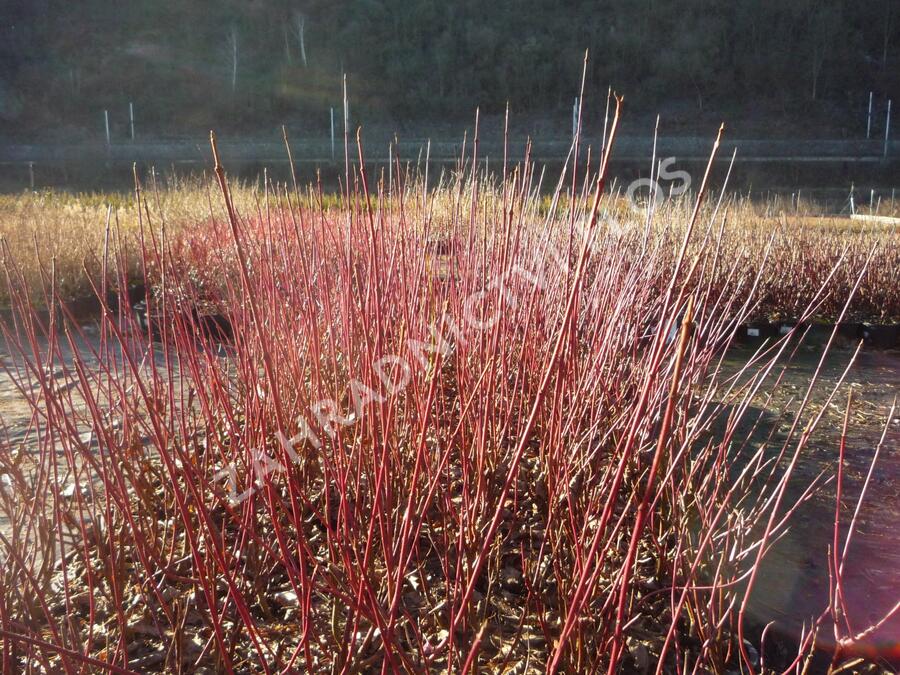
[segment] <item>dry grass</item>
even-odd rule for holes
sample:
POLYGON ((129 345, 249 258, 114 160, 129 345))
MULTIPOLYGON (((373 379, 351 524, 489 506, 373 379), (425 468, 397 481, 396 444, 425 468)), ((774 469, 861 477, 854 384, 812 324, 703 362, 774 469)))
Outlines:
MULTIPOLYGON (((55 261, 59 294, 67 300, 93 296, 88 277, 99 276, 108 216, 111 223, 110 254, 125 261, 131 281, 140 277, 139 221, 143 220, 151 237, 165 226, 170 237, 194 241, 210 232, 203 224, 226 216, 212 184, 193 179, 152 183, 144 188, 144 210, 139 219, 133 194, 109 193, 77 194, 45 192, 0 196, 0 233, 7 259, 15 260, 25 278, 31 299, 39 306, 44 302, 41 262, 47 275, 51 260, 55 261)), ((836 287, 846 291, 852 283, 851 274, 874 249, 874 257, 847 318, 878 323, 900 321, 900 298, 893 278, 900 261, 900 226, 853 221, 848 218, 813 215, 820 209, 809 202, 777 213, 771 204, 754 203, 734 195, 724 203, 723 246, 726 254, 742 261, 742 274, 749 277, 764 268, 757 318, 769 320, 796 320, 835 261, 843 256, 849 264, 839 269, 836 287)), ((689 195, 658 206, 653 226, 655 234, 676 240, 693 204, 689 195)), ((265 196, 260 184, 235 184, 232 195, 238 212, 249 218, 262 216, 265 196)), ((620 197, 611 201, 605 212, 623 231, 643 229, 644 214, 620 197)), ((452 220, 455 196, 452 189, 436 189, 432 195, 431 213, 436 230, 452 220)), ((495 181, 484 181, 479 190, 479 210, 497 214, 501 198, 495 181)), ((833 320, 840 309, 840 295, 835 295, 821 306, 817 315, 823 320, 833 320)), ((338 195, 313 195, 309 198, 326 211, 341 207, 338 195)), ((270 192, 268 209, 286 208, 287 200, 279 190, 270 192)), ((544 214, 550 205, 550 197, 541 198, 536 211, 544 214)), ((5 283, 0 290, 0 306, 10 305, 5 283)), ((561 214, 567 214, 568 197, 562 195, 557 206, 561 214)))
MULTIPOLYGON (((100 272, 109 223, 109 253, 125 262, 130 277, 136 279, 139 273, 139 220, 134 193, 73 193, 53 191, 27 192, 0 196, 0 239, 3 243, 4 259, 13 260, 25 278, 30 297, 38 305, 44 305, 45 298, 42 290, 51 262, 55 260, 58 291, 62 297, 71 300, 93 296, 89 277, 96 278, 100 272)), ((211 218, 225 216, 221 204, 210 192, 210 184, 195 180, 168 181, 159 185, 153 180, 144 189, 145 209, 141 216, 157 228, 165 223, 170 233, 201 224, 211 218)), ((245 183, 235 187, 235 201, 248 213, 254 211, 259 191, 245 183)), ((7 284, 0 285, 0 306, 9 306, 7 284)))

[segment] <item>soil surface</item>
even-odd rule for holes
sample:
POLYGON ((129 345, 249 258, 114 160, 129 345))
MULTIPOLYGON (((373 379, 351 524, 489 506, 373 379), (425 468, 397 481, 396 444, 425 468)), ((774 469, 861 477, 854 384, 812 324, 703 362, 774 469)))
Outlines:
MULTIPOLYGON (((851 625, 859 630, 878 620, 897 602, 900 585, 900 428, 900 411, 890 409, 900 393, 900 352, 861 350, 832 402, 824 408, 823 417, 800 457, 781 510, 794 504, 812 480, 821 474, 834 475, 838 462, 841 429, 849 389, 854 392, 846 448, 841 541, 856 508, 858 498, 882 436, 883 440, 857 519, 857 528, 847 554, 845 588, 851 625)), ((790 529, 768 554, 752 595, 750 620, 759 627, 772 623, 770 635, 794 641, 806 624, 825 610, 829 591, 827 558, 832 540, 835 505, 835 481, 826 481, 800 509, 790 529)), ((756 408, 746 414, 744 433, 754 447, 774 430, 776 440, 787 436, 796 410, 817 367, 821 354, 820 349, 800 347, 790 360, 785 360, 782 380, 771 399, 754 401, 756 408), (763 421, 753 430, 751 426, 758 416, 763 421)), ((20 358, 11 354, 7 344, 0 339, 0 443, 18 451, 35 452, 39 446, 35 426, 38 416, 21 392, 16 381, 27 382, 20 358)), ((843 345, 828 356, 811 395, 811 404, 802 421, 819 412, 852 357, 853 350, 843 345)), ((754 345, 743 345, 729 352, 724 361, 725 374, 737 372, 753 355, 754 345)), ((80 349, 87 364, 97 363, 90 352, 99 345, 99 335, 89 328, 80 349)), ((900 634, 900 616, 879 631, 879 641, 896 644, 900 634)), ((6 532, 9 525, 0 519, 0 532, 6 532)), ((71 353, 63 352, 63 359, 71 361, 71 353)))
MULTIPOLYGON (((834 477, 838 464, 841 432, 849 389, 853 394, 846 442, 841 520, 841 547, 871 466, 871 476, 847 553, 844 586, 850 624, 858 631, 881 619, 900 599, 900 410, 890 411, 900 392, 900 351, 861 350, 798 460, 781 512, 795 503, 813 479, 821 473, 834 477), (874 468, 872 463, 882 435, 881 447, 874 468)), ((826 609, 829 590, 827 559, 833 541, 836 492, 835 480, 821 486, 800 508, 786 536, 778 542, 766 558, 751 598, 750 611, 760 626, 775 622, 769 630, 795 640, 803 627, 826 609)), ((785 367, 784 379, 772 398, 756 411, 764 421, 752 434, 751 446, 775 429, 774 446, 786 436, 822 354, 818 349, 801 347, 785 367)), ((829 353, 812 393, 810 410, 801 417, 802 424, 818 414, 852 357, 854 351, 844 346, 829 353)), ((877 632, 876 643, 895 646, 900 638, 900 616, 877 632)), ((737 370, 753 355, 751 347, 741 347, 727 354, 726 368, 737 370)), ((746 434, 756 415, 746 415, 746 434)), ((832 633, 820 637, 826 644, 832 633)))

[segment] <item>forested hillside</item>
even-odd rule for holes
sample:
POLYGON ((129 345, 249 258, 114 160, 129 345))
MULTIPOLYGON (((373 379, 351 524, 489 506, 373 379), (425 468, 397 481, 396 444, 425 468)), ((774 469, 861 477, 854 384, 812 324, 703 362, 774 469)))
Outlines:
POLYGON ((0 5, 0 136, 21 137, 54 134, 82 135, 99 133, 103 108, 112 110, 113 134, 125 134, 128 102, 133 100, 142 134, 175 135, 215 126, 223 130, 254 132, 290 119, 326 126, 328 107, 340 103, 340 72, 349 73, 354 112, 390 122, 449 121, 470 115, 477 104, 488 114, 502 110, 508 100, 518 113, 563 118, 577 90, 584 48, 591 48, 589 84, 596 98, 611 84, 643 111, 676 110, 685 118, 710 110, 732 112, 744 110, 804 129, 807 113, 832 122, 835 130, 858 118, 872 89, 880 103, 900 91, 900 4, 895 0, 680 0, 455 0, 128 0, 7 0, 0 5))

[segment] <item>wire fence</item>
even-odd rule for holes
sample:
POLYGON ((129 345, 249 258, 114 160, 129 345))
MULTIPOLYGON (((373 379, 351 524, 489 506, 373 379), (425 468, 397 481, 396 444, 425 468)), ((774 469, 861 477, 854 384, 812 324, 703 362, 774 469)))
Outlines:
MULTIPOLYGON (((95 161, 132 162, 186 162, 209 163, 211 159, 209 144, 205 138, 112 143, 88 142, 65 144, 20 144, 0 146, 0 162, 6 163, 95 161)), ((900 141, 885 142, 876 140, 843 140, 735 140, 723 142, 719 156, 728 160, 735 151, 737 161, 869 161, 900 158, 900 141)), ((398 157, 408 161, 426 157, 438 161, 451 161, 463 155, 463 140, 415 138, 397 140, 389 137, 366 138, 365 147, 368 161, 385 161, 398 157)), ((285 148, 282 142, 243 140, 222 140, 219 144, 224 157, 236 161, 269 162, 286 160, 285 148)), ((343 136, 333 146, 329 138, 291 138, 292 153, 296 162, 343 162, 343 136)), ((702 137, 660 137, 657 142, 657 157, 673 156, 685 161, 708 158, 713 139, 702 137)), ((616 141, 615 155, 617 159, 637 160, 650 159, 653 151, 653 137, 621 136, 616 141)), ((564 160, 571 145, 571 139, 531 140, 531 156, 538 161, 564 160)), ((480 138, 478 154, 482 157, 501 158, 504 152, 503 139, 480 138)), ((527 137, 511 138, 508 145, 509 160, 517 161, 524 159, 527 137)), ((585 137, 581 145, 598 150, 602 143, 602 137, 585 137)), ((351 138, 351 158, 356 156, 356 140, 351 138)))

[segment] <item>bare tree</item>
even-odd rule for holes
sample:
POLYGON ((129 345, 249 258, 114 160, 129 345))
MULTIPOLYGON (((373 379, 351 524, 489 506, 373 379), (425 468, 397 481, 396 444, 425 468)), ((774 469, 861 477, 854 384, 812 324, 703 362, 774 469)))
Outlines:
POLYGON ((811 99, 816 100, 818 96, 823 67, 829 52, 840 31, 841 25, 841 17, 839 9, 835 4, 821 3, 815 7, 808 16, 808 32, 812 44, 811 65, 811 99))
POLYGON ((231 81, 232 95, 236 92, 237 73, 238 63, 238 34, 236 26, 232 25, 229 36, 229 42, 231 47, 232 59, 232 74, 231 81))
POLYGON ((290 43, 290 36, 288 26, 286 23, 284 26, 284 41, 285 55, 286 61, 288 65, 293 65, 293 61, 290 43))
POLYGON ((811 96, 812 100, 817 100, 818 88, 821 71, 825 56, 825 45, 816 42, 813 47, 812 64, 812 87, 811 96))
POLYGON ((300 12, 296 13, 294 18, 296 26, 296 33, 298 38, 301 60, 304 67, 308 67, 307 55, 305 45, 305 15, 300 12))
POLYGON ((886 69, 888 57, 890 38, 893 28, 893 0, 888 0, 886 14, 884 25, 884 36, 882 58, 882 70, 886 69))
POLYGON ((76 66, 70 69, 70 78, 72 89, 72 93, 75 95, 79 95, 81 90, 81 76, 80 69, 76 66))

